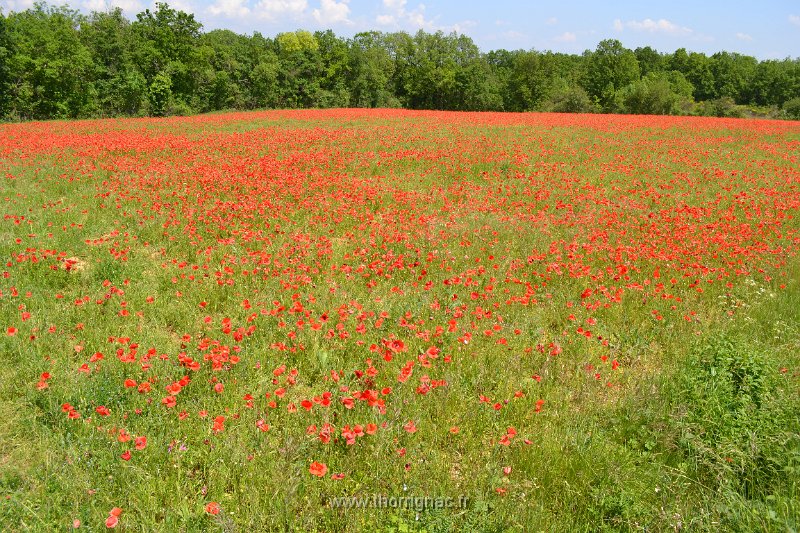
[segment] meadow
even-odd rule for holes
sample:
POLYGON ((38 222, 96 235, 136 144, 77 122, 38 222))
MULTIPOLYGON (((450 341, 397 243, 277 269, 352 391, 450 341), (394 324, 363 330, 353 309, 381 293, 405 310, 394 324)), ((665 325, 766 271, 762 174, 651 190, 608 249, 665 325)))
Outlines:
POLYGON ((5 530, 248 531, 797 531, 800 519, 800 122, 652 116, 465 113, 382 110, 309 110, 216 114, 186 118, 93 120, 0 125, 0 174, 3 212, 0 241, 0 522, 5 530))

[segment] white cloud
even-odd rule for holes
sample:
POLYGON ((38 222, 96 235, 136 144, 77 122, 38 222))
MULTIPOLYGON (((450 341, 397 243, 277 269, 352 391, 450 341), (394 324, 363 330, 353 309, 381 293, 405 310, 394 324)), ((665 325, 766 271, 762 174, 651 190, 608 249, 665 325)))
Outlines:
POLYGON ((244 18, 248 16, 251 11, 245 4, 245 0, 218 0, 214 4, 210 5, 207 9, 208 12, 216 16, 223 15, 229 18, 244 18))
MULTIPOLYGON (((412 24, 412 26, 422 29, 427 29, 431 31, 435 29, 433 21, 426 18, 425 13, 425 4, 419 4, 416 8, 407 13, 403 7, 401 11, 405 16, 406 20, 412 24)), ((403 1, 403 5, 407 2, 403 1)))
POLYGON ((124 12, 132 14, 140 12, 143 10, 143 4, 138 0, 112 0, 108 3, 110 7, 117 7, 121 8, 124 12))
POLYGON ((465 20, 458 23, 452 24, 454 25, 449 26, 450 31, 457 32, 455 33, 463 34, 467 31, 477 26, 479 24, 475 21, 471 20, 465 20))
POLYGON ((789 22, 794 25, 800 27, 800 16, 792 14, 788 17, 789 22))
POLYGON ((452 32, 461 32, 465 29, 475 27, 477 23, 469 20, 463 21, 450 25, 439 25, 436 18, 430 19, 426 16, 426 6, 422 3, 417 4, 412 10, 407 8, 408 3, 407 0, 382 0, 383 7, 387 11, 375 17, 376 22, 383 26, 390 26, 398 28, 422 29, 431 32, 437 31, 452 32))
POLYGON ((104 0, 86 0, 81 3, 81 5, 83 8, 90 11, 103 12, 108 11, 108 3, 104 0))
POLYGON ((280 18, 289 17, 296 18, 302 15, 306 10, 308 6, 307 0, 260 0, 252 11, 257 17, 273 21, 280 18))
POLYGON ((522 41, 528 38, 528 36, 521 32, 513 30, 509 30, 501 34, 506 39, 512 41, 522 41))
POLYGON ((564 33, 552 39, 557 42, 568 43, 575 42, 577 38, 576 34, 572 32, 564 32, 564 33))
POLYGON ((319 9, 314 9, 312 15, 317 22, 322 25, 332 25, 341 23, 348 24, 352 23, 348 18, 350 11, 348 4, 349 0, 343 0, 339 3, 334 0, 321 0, 321 4, 319 9))
MULTIPOLYGON (((88 11, 101 12, 108 12, 113 9, 119 8, 128 15, 131 16, 143 11, 148 7, 153 13, 156 9, 155 1, 147 5, 143 4, 140 0, 84 0, 80 2, 80 7, 88 11)), ((189 13, 194 13, 194 7, 187 2, 179 0, 176 2, 170 1, 169 4, 171 8, 189 13)), ((68 4, 68 0, 64 0, 56 3, 68 4)), ((28 3, 28 0, 24 0, 17 3, 28 3)), ((34 0, 30 0, 31 5, 34 0)))
POLYGON ((404 8, 408 0, 383 0, 383 4, 387 9, 395 11, 404 9, 404 8))
MULTIPOLYGON (((177 11, 182 11, 186 13, 191 14, 199 12, 188 0, 172 0, 168 2, 169 7, 177 11)), ((155 12, 157 9, 156 5, 160 0, 152 0, 150 7, 151 12, 155 12)))
POLYGON ((555 17, 551 17, 546 20, 546 24, 550 26, 554 25, 558 23, 558 19, 555 17))
POLYGON ((8 0, 0 3, 0 8, 3 8, 3 12, 7 14, 8 13, 13 11, 18 12, 24 11, 28 9, 33 7, 35 0, 8 0))
POLYGON ((739 32, 735 34, 738 40, 739 39, 745 41, 753 41, 753 37, 748 34, 739 32))
POLYGON ((617 18, 614 22, 614 30, 621 31, 626 28, 639 32, 659 33, 671 35, 688 35, 694 32, 693 30, 678 25, 666 19, 661 19, 655 20, 648 18, 640 21, 631 20, 624 23, 617 18))

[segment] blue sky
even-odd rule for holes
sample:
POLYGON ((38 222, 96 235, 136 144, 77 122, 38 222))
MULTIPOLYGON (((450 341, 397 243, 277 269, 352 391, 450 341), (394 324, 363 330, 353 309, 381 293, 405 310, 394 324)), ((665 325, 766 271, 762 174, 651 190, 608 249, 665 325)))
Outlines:
MULTIPOLYGON (((614 2, 524 1, 497 0, 471 2, 448 0, 174 0, 168 2, 172 7, 193 13, 206 29, 227 28, 242 33, 260 32, 266 36, 297 29, 333 29, 337 35, 348 36, 367 30, 398 31, 455 31, 468 35, 485 51, 500 48, 550 50, 577 53, 593 48, 604 38, 617 38, 628 48, 650 45, 663 52, 671 52, 678 48, 711 53, 721 50, 733 51, 755 56, 760 59, 800 57, 800 2, 796 0, 751 2, 693 1, 676 0, 667 2, 620 1, 614 2)), ((110 6, 120 6, 131 18, 138 12, 154 4, 154 0, 69 0, 71 7, 86 10, 103 10, 110 6)), ((0 0, 0 7, 5 11, 26 9, 35 0, 0 0)))

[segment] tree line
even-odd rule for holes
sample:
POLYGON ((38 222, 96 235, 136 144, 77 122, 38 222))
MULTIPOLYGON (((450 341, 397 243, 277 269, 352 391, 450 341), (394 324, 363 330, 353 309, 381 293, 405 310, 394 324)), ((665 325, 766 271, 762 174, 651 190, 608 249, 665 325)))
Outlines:
POLYGON ((800 59, 766 60, 724 51, 710 56, 682 49, 666 55, 648 47, 627 49, 618 40, 605 40, 581 55, 529 50, 495 50, 483 54, 467 35, 420 32, 366 32, 340 39, 331 31, 281 33, 271 38, 261 34, 243 35, 227 30, 204 31, 194 16, 160 3, 128 20, 120 9, 83 14, 68 7, 39 3, 29 10, 0 15, 0 118, 8 120, 189 114, 226 109, 338 107, 403 107, 412 109, 585 112, 734 116, 753 115, 800 119, 800 59))

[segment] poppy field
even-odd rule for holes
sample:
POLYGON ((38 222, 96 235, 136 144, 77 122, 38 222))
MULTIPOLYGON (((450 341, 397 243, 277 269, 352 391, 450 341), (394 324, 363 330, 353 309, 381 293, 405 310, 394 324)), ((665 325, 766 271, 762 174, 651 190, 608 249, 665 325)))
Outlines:
POLYGON ((0 169, 3 215, 0 231, 0 521, 6 530, 267 531, 797 530, 800 515, 800 122, 640 116, 423 112, 392 110, 310 110, 215 114, 188 118, 103 120, 0 125, 0 169), (391 498, 447 500, 447 505, 392 505, 391 498))

